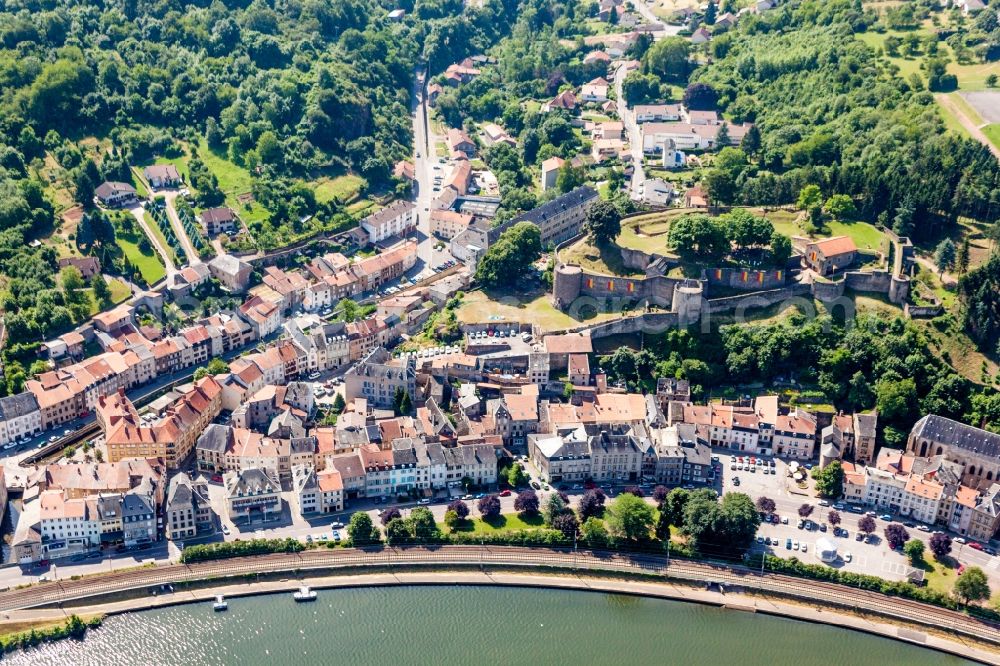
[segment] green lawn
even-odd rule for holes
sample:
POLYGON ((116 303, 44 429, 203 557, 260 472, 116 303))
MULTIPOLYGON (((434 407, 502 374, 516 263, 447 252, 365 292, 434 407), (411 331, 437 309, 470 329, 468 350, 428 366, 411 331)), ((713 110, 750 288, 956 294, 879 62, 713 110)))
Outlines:
POLYGON ((131 173, 132 177, 132 185, 135 187, 138 197, 144 199, 149 197, 149 193, 143 181, 133 169, 131 173))
MULTIPOLYGON (((609 245, 596 248, 586 238, 561 251, 560 256, 561 260, 569 264, 579 265, 585 270, 623 277, 642 277, 645 272, 625 267, 620 250, 615 245, 609 245)), ((660 237, 658 244, 652 244, 648 247, 637 247, 636 249, 665 252, 664 240, 660 237)), ((620 236, 619 242, 622 246, 635 247, 640 243, 628 242, 620 236)), ((636 240, 653 240, 649 239, 637 238, 636 240)), ((623 237, 627 229, 623 229, 623 237)))
POLYGON ((983 132, 994 146, 1000 148, 1000 124, 991 124, 982 128, 983 132))
MULTIPOLYGON (((938 47, 940 55, 949 59, 947 71, 957 76, 959 89, 965 91, 986 89, 986 78, 992 73, 1000 75, 1000 63, 995 62, 962 64, 956 61, 951 51, 943 42, 939 42, 938 47)), ((910 33, 922 38, 932 33, 929 27, 912 31, 888 31, 882 34, 871 31, 855 35, 859 40, 876 49, 883 47, 887 37, 891 35, 903 39, 910 33)), ((899 57, 885 57, 890 62, 899 67, 900 75, 905 79, 915 72, 925 79, 919 64, 926 55, 922 52, 914 56, 905 56, 901 49, 899 57)))
POLYGON ((151 248, 149 254, 145 254, 139 249, 138 244, 139 239, 135 235, 118 233, 116 240, 130 263, 136 266, 147 285, 151 285, 165 278, 165 268, 158 254, 151 248))
POLYGON ((916 567, 923 569, 928 588, 945 594, 950 594, 957 576, 957 572, 953 565, 955 561, 950 561, 947 563, 942 563, 932 559, 929 560, 925 558, 923 565, 916 567))
POLYGON ((877 250, 881 248, 883 241, 885 237, 884 233, 869 223, 863 222, 828 222, 827 226, 830 232, 830 236, 837 236, 846 235, 851 237, 859 249, 866 249, 877 250))
POLYGON ((248 170, 230 161, 226 155, 209 147, 203 136, 198 142, 198 155, 207 167, 217 178, 220 190, 225 194, 227 205, 234 209, 245 223, 264 221, 270 217, 270 212, 258 203, 254 202, 246 206, 240 203, 238 199, 239 195, 250 192, 252 187, 252 175, 248 170))
POLYGON ((965 127, 951 112, 942 105, 938 104, 937 107, 942 118, 947 129, 967 138, 972 138, 969 132, 965 127))
POLYGON ((111 301, 116 304, 125 300, 131 296, 131 288, 125 283, 118 279, 112 279, 107 282, 111 293, 111 301))
POLYGON ((369 199, 362 199, 349 205, 346 209, 349 214, 357 218, 363 217, 375 211, 378 206, 375 202, 369 199))
MULTIPOLYGON (((569 314, 559 311, 552 304, 548 292, 521 298, 507 294, 496 296, 504 301, 496 300, 481 290, 477 290, 466 295, 456 314, 460 322, 512 321, 537 324, 542 331, 553 331, 574 327, 583 323, 584 319, 576 319, 569 314)), ((587 321, 593 323, 617 318, 617 314, 587 312, 587 321)))
MULTIPOLYGON (((504 514, 494 521, 487 522, 480 518, 464 521, 464 524, 457 527, 456 531, 460 532, 484 534, 497 532, 539 529, 544 527, 544 518, 540 515, 523 518, 518 514, 504 514)), ((447 531, 445 527, 441 525, 442 531, 447 531)))
POLYGON ((334 178, 322 178, 317 181, 315 195, 318 202, 325 203, 335 198, 342 202, 352 202, 367 185, 366 179, 352 174, 345 174, 334 178))
POLYGON ((219 187, 227 196, 234 195, 250 191, 252 183, 252 176, 248 170, 232 162, 223 154, 209 147, 205 139, 201 137, 198 144, 198 155, 207 167, 218 179, 219 187))

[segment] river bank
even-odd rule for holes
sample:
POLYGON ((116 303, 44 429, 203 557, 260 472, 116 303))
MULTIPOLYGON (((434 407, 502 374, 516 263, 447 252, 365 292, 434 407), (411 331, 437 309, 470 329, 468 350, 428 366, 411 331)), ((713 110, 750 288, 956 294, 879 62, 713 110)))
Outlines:
MULTIPOLYGON (((192 590, 179 590, 171 593, 140 597, 87 606, 87 612, 109 616, 182 604, 207 603, 220 593, 230 599, 255 595, 289 593, 305 583, 318 590, 405 586, 493 586, 543 588, 613 593, 687 602, 752 613, 758 613, 839 627, 900 641, 988 664, 1000 664, 1000 652, 961 639, 901 626, 878 619, 842 612, 818 605, 807 605, 742 593, 700 589, 671 583, 543 573, 467 571, 426 571, 350 575, 319 575, 268 581, 228 582, 192 590)), ((50 622, 65 618, 78 609, 29 609, 5 613, 5 621, 25 622, 38 621, 50 622)))

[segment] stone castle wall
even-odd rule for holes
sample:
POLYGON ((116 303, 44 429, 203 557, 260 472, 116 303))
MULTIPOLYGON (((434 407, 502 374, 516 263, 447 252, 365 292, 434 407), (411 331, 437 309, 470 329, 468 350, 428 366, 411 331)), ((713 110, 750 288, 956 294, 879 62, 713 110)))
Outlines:
POLYGON ((712 268, 704 271, 705 278, 709 285, 714 285, 743 290, 768 290, 782 287, 787 283, 790 271, 782 269, 773 269, 767 270, 732 268, 712 268))

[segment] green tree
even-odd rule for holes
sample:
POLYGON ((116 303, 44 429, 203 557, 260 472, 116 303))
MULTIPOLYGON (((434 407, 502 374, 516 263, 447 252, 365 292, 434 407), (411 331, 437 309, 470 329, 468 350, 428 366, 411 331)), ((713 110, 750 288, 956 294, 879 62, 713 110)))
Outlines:
POLYGON ((657 76, 666 81, 677 84, 685 84, 690 68, 689 58, 690 52, 690 44, 688 40, 682 37, 668 37, 653 44, 646 53, 643 59, 644 71, 657 76))
POLYGON ((455 532, 456 528, 462 523, 462 519, 458 515, 456 511, 449 509, 444 513, 444 522, 450 533, 451 532, 455 532))
POLYGON ((598 517, 590 517, 580 525, 580 536, 582 541, 590 548, 598 549, 606 547, 610 543, 610 538, 604 524, 598 517))
POLYGON ((611 202, 604 200, 599 200, 588 210, 584 224, 584 229, 589 236, 592 243, 598 247, 605 247, 614 244, 621 230, 621 216, 619 211, 611 202))
POLYGON ((821 205, 822 201, 822 193, 817 185, 811 184, 805 186, 800 190, 796 205, 801 210, 809 210, 821 205))
POLYGON ((332 404, 331 409, 336 415, 342 413, 346 406, 345 400, 342 393, 337 393, 332 404))
POLYGON ((900 380, 884 379, 878 381, 876 385, 876 402, 880 419, 884 419, 889 422, 899 422, 916 413, 918 402, 916 386, 912 377, 900 380))
POLYGON ((776 231, 772 235, 770 241, 770 246, 771 258, 773 265, 784 268, 792 254, 792 246, 790 238, 776 231))
POLYGON ((953 592, 961 601, 967 605, 972 602, 985 600, 990 598, 991 593, 987 578, 981 568, 973 566, 967 568, 956 580, 953 587, 953 592))
POLYGON ((826 467, 821 468, 817 467, 812 470, 811 475, 815 482, 815 487, 817 492, 821 497, 828 498, 839 498, 843 492, 843 480, 844 476, 842 466, 840 461, 831 461, 826 467))
POLYGON ((337 304, 337 309, 345 322, 351 322, 355 321, 360 317, 358 304, 353 299, 344 298, 337 304))
POLYGON ((998 79, 998 75, 995 73, 990 73, 986 78, 985 82, 988 88, 993 88, 997 87, 998 79))
POLYGON ((569 510, 566 503, 559 492, 553 492, 547 499, 543 510, 543 514, 546 525, 552 526, 558 517, 569 510))
POLYGON ((954 266, 956 262, 956 249, 954 244, 950 238, 945 238, 937 245, 934 255, 934 261, 941 275, 946 271, 954 266))
POLYGON ((660 81, 657 76, 650 74, 645 74, 637 70, 629 73, 626 77, 622 84, 622 92, 626 102, 630 106, 652 102, 658 98, 660 94, 660 81))
POLYGON ((412 535, 409 527, 406 521, 401 518, 397 517, 390 520, 385 526, 386 540, 388 544, 393 546, 405 544, 411 541, 412 535))
POLYGON ((431 510, 426 507, 416 507, 411 511, 407 521, 414 538, 420 542, 427 543, 438 541, 442 538, 431 510))
POLYGON ((924 542, 918 539, 910 539, 904 544, 903 549, 904 553, 910 561, 912 565, 917 566, 923 562, 924 558, 925 547, 924 542))
POLYGON ((717 8, 716 4, 713 0, 709 0, 704 16, 704 24, 710 26, 715 24, 717 13, 717 8))
POLYGON ((528 478, 521 465, 515 462, 509 467, 506 478, 508 484, 513 488, 517 488, 527 484, 528 478))
POLYGON ((556 186, 560 193, 566 193, 580 186, 584 183, 584 172, 580 169, 574 168, 570 161, 565 161, 559 170, 557 175, 556 186))
POLYGON ((694 258, 711 260, 720 258, 728 252, 730 246, 730 242, 725 225, 715 219, 703 214, 687 214, 679 217, 671 224, 668 234, 668 242, 672 248, 682 255, 694 258))
POLYGON ((629 493, 618 496, 610 505, 607 510, 607 525, 611 533, 618 537, 634 541, 642 541, 648 539, 653 525, 653 508, 642 499, 629 493))
POLYGON ((683 488, 675 488, 670 491, 664 503, 662 513, 666 516, 667 524, 677 527, 682 527, 684 520, 684 510, 691 496, 690 492, 683 488))
POLYGON ((351 540, 352 545, 359 546, 369 545, 379 543, 381 540, 378 529, 374 524, 367 512, 360 511, 353 513, 347 526, 346 530, 351 540))
POLYGON ((60 277, 62 286, 67 302, 77 302, 80 296, 80 290, 84 289, 85 283, 79 270, 74 266, 65 266, 60 273, 60 277))
POLYGON ((111 297, 111 290, 106 280, 102 274, 98 273, 91 279, 91 287, 93 290, 94 297, 98 304, 105 304, 109 302, 111 297))
POLYGON ((833 218, 840 221, 852 219, 856 214, 856 208, 854 202, 849 195, 841 194, 835 194, 828 198, 824 206, 825 212, 833 218))
POLYGON ((968 271, 970 259, 970 244, 968 238, 963 238, 956 252, 955 263, 955 269, 958 275, 962 276, 968 271))
POLYGON ((514 225, 503 232, 495 243, 491 244, 477 266, 476 281, 487 288, 506 287, 515 283, 523 276, 525 268, 537 260, 541 253, 540 229, 537 225, 525 221, 514 225))
POLYGON ((685 507, 682 531, 689 537, 690 541, 700 552, 732 555, 744 553, 752 543, 760 523, 760 516, 754 503, 745 493, 727 493, 720 502, 716 498, 713 491, 704 492, 698 491, 691 498, 685 507))

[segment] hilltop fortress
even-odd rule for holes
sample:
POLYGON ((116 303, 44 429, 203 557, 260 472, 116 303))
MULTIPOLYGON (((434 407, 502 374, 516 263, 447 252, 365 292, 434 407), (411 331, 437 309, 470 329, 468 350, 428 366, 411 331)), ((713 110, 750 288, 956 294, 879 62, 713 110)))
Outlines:
POLYGON ((597 336, 646 330, 643 325, 665 328, 695 324, 706 314, 742 311, 769 306, 794 298, 814 298, 833 307, 848 292, 885 294, 889 301, 902 307, 907 303, 910 291, 910 279, 907 272, 912 259, 913 249, 909 239, 888 235, 893 247, 893 269, 852 270, 860 254, 849 241, 850 248, 843 248, 843 237, 815 241, 799 238, 793 239, 794 253, 784 268, 717 267, 702 270, 699 278, 671 276, 672 269, 681 265, 681 261, 673 257, 621 247, 622 264, 639 275, 626 277, 593 271, 563 260, 564 250, 582 239, 579 235, 559 246, 553 273, 552 302, 557 309, 574 314, 586 307, 600 311, 629 310, 621 319, 590 327, 597 336), (838 246, 839 255, 823 256, 823 248, 838 246), (640 320, 629 325, 628 319, 640 320))

